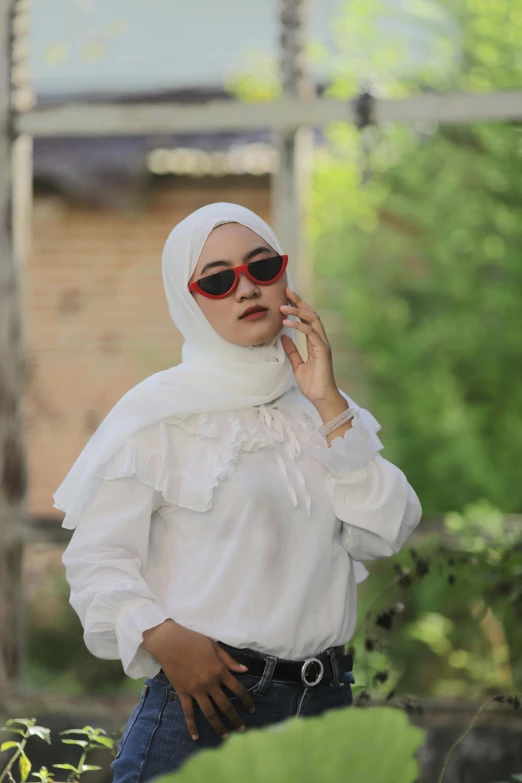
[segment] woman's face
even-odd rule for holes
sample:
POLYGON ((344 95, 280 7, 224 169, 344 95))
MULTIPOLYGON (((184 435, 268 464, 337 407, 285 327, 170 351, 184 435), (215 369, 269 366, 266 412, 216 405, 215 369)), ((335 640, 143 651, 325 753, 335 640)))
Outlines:
MULTIPOLYGON (((243 346, 255 346, 270 342, 281 332, 284 315, 280 309, 281 305, 287 304, 286 289, 287 279, 286 271, 276 282, 266 285, 259 285, 250 280, 245 274, 241 274, 236 289, 228 296, 222 299, 211 299, 197 292, 191 292, 203 313, 217 334, 230 343, 243 346), (266 309, 263 315, 257 316, 252 320, 242 317, 248 309, 259 306, 266 309)), ((190 282, 220 271, 243 264, 249 261, 272 257, 278 254, 267 242, 249 228, 236 223, 228 223, 213 229, 205 242, 190 282)))

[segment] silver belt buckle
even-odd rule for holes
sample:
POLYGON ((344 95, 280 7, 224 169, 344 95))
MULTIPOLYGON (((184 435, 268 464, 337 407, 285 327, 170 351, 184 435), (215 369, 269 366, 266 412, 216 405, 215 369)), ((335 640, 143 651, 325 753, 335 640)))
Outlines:
POLYGON ((313 687, 319 684, 323 678, 324 672, 324 667, 322 662, 316 657, 312 657, 305 660, 301 669, 301 678, 303 683, 308 687, 313 687), (316 680, 312 682, 308 681, 307 676, 307 670, 309 666, 315 662, 319 667, 319 672, 316 680))

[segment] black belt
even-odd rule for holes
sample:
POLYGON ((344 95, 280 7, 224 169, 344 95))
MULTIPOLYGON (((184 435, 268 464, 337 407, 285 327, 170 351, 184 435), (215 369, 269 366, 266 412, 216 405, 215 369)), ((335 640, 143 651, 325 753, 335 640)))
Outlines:
MULTIPOLYGON (((275 662, 271 677, 275 680, 292 683, 304 684, 310 687, 317 685, 325 678, 330 682, 335 676, 332 666, 332 662, 329 653, 325 651, 315 656, 299 660, 286 660, 263 654, 254 655, 246 650, 238 648, 219 642, 220 646, 224 648, 236 661, 248 667, 248 673, 261 678, 270 659, 275 662)), ((337 673, 342 680, 342 674, 353 671, 353 660, 352 655, 344 652, 344 646, 332 647, 337 667, 337 673)))

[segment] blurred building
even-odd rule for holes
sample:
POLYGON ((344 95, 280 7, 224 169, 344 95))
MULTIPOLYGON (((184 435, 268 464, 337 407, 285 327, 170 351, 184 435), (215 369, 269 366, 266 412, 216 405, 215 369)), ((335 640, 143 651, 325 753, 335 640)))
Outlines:
MULTIPOLYGON (((34 168, 33 247, 28 272, 28 300, 29 384, 27 404, 27 446, 30 480, 29 513, 39 519, 62 516, 52 508, 52 495, 92 433, 119 396, 148 375, 179 362, 181 341, 168 313, 161 277, 161 253, 166 237, 173 226, 194 209, 218 199, 240 203, 270 219, 269 173, 275 163, 269 137, 253 134, 246 137, 231 136, 139 138, 40 139, 35 141, 34 168)), ((167 97, 197 101, 210 96, 184 93, 167 97)))
MULTIPOLYGON (((261 132, 244 135, 183 136, 67 139, 49 138, 34 141, 34 238, 27 279, 29 360, 29 386, 27 402, 27 446, 30 478, 29 513, 38 519, 61 517, 52 507, 52 494, 107 411, 125 391, 151 373, 179 362, 180 340, 168 314, 162 286, 160 260, 163 243, 172 226, 195 208, 216 200, 239 202, 269 219, 269 174, 277 164, 269 134, 261 132)), ((200 101, 231 98, 222 87, 233 74, 271 68, 277 59, 279 41, 277 0, 224 0, 218 5, 207 0, 185 3, 163 0, 150 4, 137 0, 48 0, 32 5, 29 47, 31 76, 39 104, 76 100, 146 101, 153 100, 200 101)), ((343 46, 346 31, 334 22, 343 7, 343 0, 309 0, 309 32, 316 56, 312 58, 311 77, 315 85, 329 83, 336 68, 336 60, 322 55, 343 46)), ((387 0, 393 9, 399 0, 387 0)))
MULTIPOLYGON (((247 137, 230 136, 138 138, 40 139, 34 143, 34 236, 28 274, 29 391, 27 401, 27 447, 30 480, 29 513, 37 519, 61 518, 52 507, 52 494, 107 411, 125 391, 149 374, 179 362, 181 341, 168 314, 161 278, 161 250, 170 229, 189 212, 211 201, 224 200, 239 202, 269 219, 269 173, 275 162, 268 134, 251 134, 247 137)), ((218 6, 203 0, 188 4, 159 0, 151 6, 135 0, 114 0, 109 4, 93 0, 51 0, 33 6, 30 39, 30 68, 39 105, 69 99, 127 101, 170 100, 193 102, 226 97, 223 85, 233 71, 251 67, 251 52, 262 58, 278 55, 278 4, 273 0, 263 3, 226 0, 218 6)), ((310 25, 323 44, 330 45, 330 23, 342 0, 313 0, 310 25)))

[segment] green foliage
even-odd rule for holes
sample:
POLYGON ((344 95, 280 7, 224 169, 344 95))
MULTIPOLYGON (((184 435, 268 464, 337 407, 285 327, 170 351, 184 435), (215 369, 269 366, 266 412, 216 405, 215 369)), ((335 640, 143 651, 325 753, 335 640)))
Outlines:
POLYGON ((127 678, 121 666, 121 661, 112 660, 104 661, 104 665, 100 668, 100 661, 87 650, 83 637, 83 629, 78 617, 71 609, 69 602, 70 588, 61 571, 57 573, 50 573, 47 582, 50 592, 48 600, 52 601, 52 620, 49 622, 49 611, 42 615, 39 600, 28 607, 28 620, 27 635, 29 664, 28 669, 28 681, 32 687, 48 688, 51 679, 54 692, 79 693, 90 693, 113 692, 117 690, 138 694, 143 684, 127 678))
MULTIPOLYGON (((441 547, 440 536, 426 538, 416 560, 405 550, 396 561, 411 574, 384 599, 389 607, 404 602, 405 610, 394 619, 391 635, 374 623, 386 608, 380 600, 355 641, 357 682, 367 691, 479 697, 497 689, 522 688, 521 588, 522 562, 520 523, 506 519, 501 512, 522 512, 522 484, 517 473, 521 448, 522 286, 520 198, 522 127, 511 122, 442 127, 420 122, 411 127, 385 125, 360 132, 340 123, 328 129, 328 145, 316 154, 311 230, 324 316, 333 345, 339 382, 354 398, 371 408, 383 426, 384 455, 401 466, 419 494, 426 515, 461 510, 446 517, 447 547, 441 547)), ((522 63, 517 42, 522 38, 522 0, 493 4, 479 0, 412 1, 397 11, 432 37, 420 36, 427 53, 421 64, 380 31, 373 10, 356 3, 345 6, 343 29, 357 31, 359 43, 339 41, 343 69, 329 93, 340 98, 353 96, 367 80, 387 97, 427 90, 492 90, 522 85, 522 63), (394 62, 383 53, 394 49, 394 62)), ((393 579, 394 565, 384 561, 372 567, 371 594, 380 592, 393 579)), ((363 616, 368 585, 362 586, 363 616)))
POLYGON ((248 60, 240 71, 231 73, 225 81, 225 89, 235 95, 238 99, 248 103, 255 103, 275 100, 281 94, 281 87, 278 72, 278 65, 275 59, 263 51, 256 51, 249 52, 248 60))
MULTIPOLYGON (((332 710, 318 718, 294 718, 272 727, 247 732, 243 735, 234 734, 219 750, 203 751, 185 764, 174 777, 182 783, 199 782, 203 780, 210 780, 221 783, 248 778, 253 783, 285 783, 296 780, 301 782, 327 780, 332 783, 343 783, 348 779, 378 783, 414 783, 418 776, 418 765, 414 756, 424 740, 424 731, 410 725, 405 713, 391 708, 377 708, 369 710, 348 709, 332 710), (368 747, 379 748, 379 753, 368 753, 368 747)), ((156 780, 168 783, 174 776, 164 775, 156 780)))
MULTIPOLYGON (((53 783, 55 776, 45 767, 41 767, 39 771, 31 773, 32 765, 26 751, 26 744, 30 737, 36 736, 51 745, 50 729, 36 725, 36 719, 9 719, 0 731, 21 735, 21 740, 4 742, 0 746, 0 753, 16 748, 17 750, 10 757, 5 767, 0 769, 0 783, 7 779, 13 781, 11 771, 18 760, 21 783, 26 783, 30 773, 42 783, 53 783)), ((81 748, 81 755, 77 766, 67 763, 55 763, 53 767, 69 771, 67 780, 71 783, 79 780, 83 773, 94 770, 101 770, 100 766, 87 764, 86 759, 91 751, 103 749, 107 750, 114 756, 118 739, 108 738, 104 729, 84 725, 83 729, 71 729, 60 732, 61 735, 77 734, 82 735, 86 739, 63 739, 61 743, 77 745, 81 748)))
POLYGON ((50 730, 46 728, 36 725, 36 719, 10 719, 6 723, 0 730, 20 735, 21 739, 16 741, 12 740, 0 744, 0 753, 16 748, 5 768, 0 771, 0 783, 7 777, 12 779, 11 770, 17 760, 21 783, 25 783, 31 773, 32 765, 26 753, 26 746, 28 739, 32 736, 36 736, 50 744, 50 730))
POLYGON ((500 691, 512 693, 522 691, 522 638, 520 632, 522 617, 522 541, 520 528, 515 521, 505 518, 487 503, 477 503, 465 508, 462 514, 449 513, 445 520, 445 534, 426 537, 415 549, 401 552, 395 563, 383 561, 372 568, 370 597, 363 591, 358 635, 355 640, 356 682, 375 695, 384 696, 392 690, 399 695, 410 693, 448 697, 469 697, 482 698, 500 691))
MULTIPOLYGON (((317 271, 322 283, 322 305, 331 323, 338 374, 353 395, 370 405, 384 427, 386 455, 402 467, 420 496, 426 515, 457 509, 482 496, 505 512, 522 511, 522 483, 519 479, 518 458, 522 445, 522 385, 519 378, 522 365, 522 286, 520 198, 522 127, 509 123, 479 123, 469 126, 436 127, 419 124, 416 128, 386 127, 366 131, 366 143, 372 150, 364 162, 357 130, 338 125, 329 130, 330 147, 317 155, 312 230, 317 271), (361 171, 367 164, 371 180, 363 186, 361 171)), ((522 84, 522 64, 517 43, 522 37, 522 0, 496 4, 467 0, 414 4, 427 18, 429 8, 441 11, 433 42, 434 53, 445 48, 444 70, 430 62, 406 73, 404 62, 379 82, 383 68, 375 68, 370 47, 365 66, 388 95, 422 89, 496 89, 522 84)), ((345 73, 331 91, 338 96, 353 94, 361 61, 352 62, 346 53, 345 73)), ((379 42, 393 50, 393 40, 379 42)))

